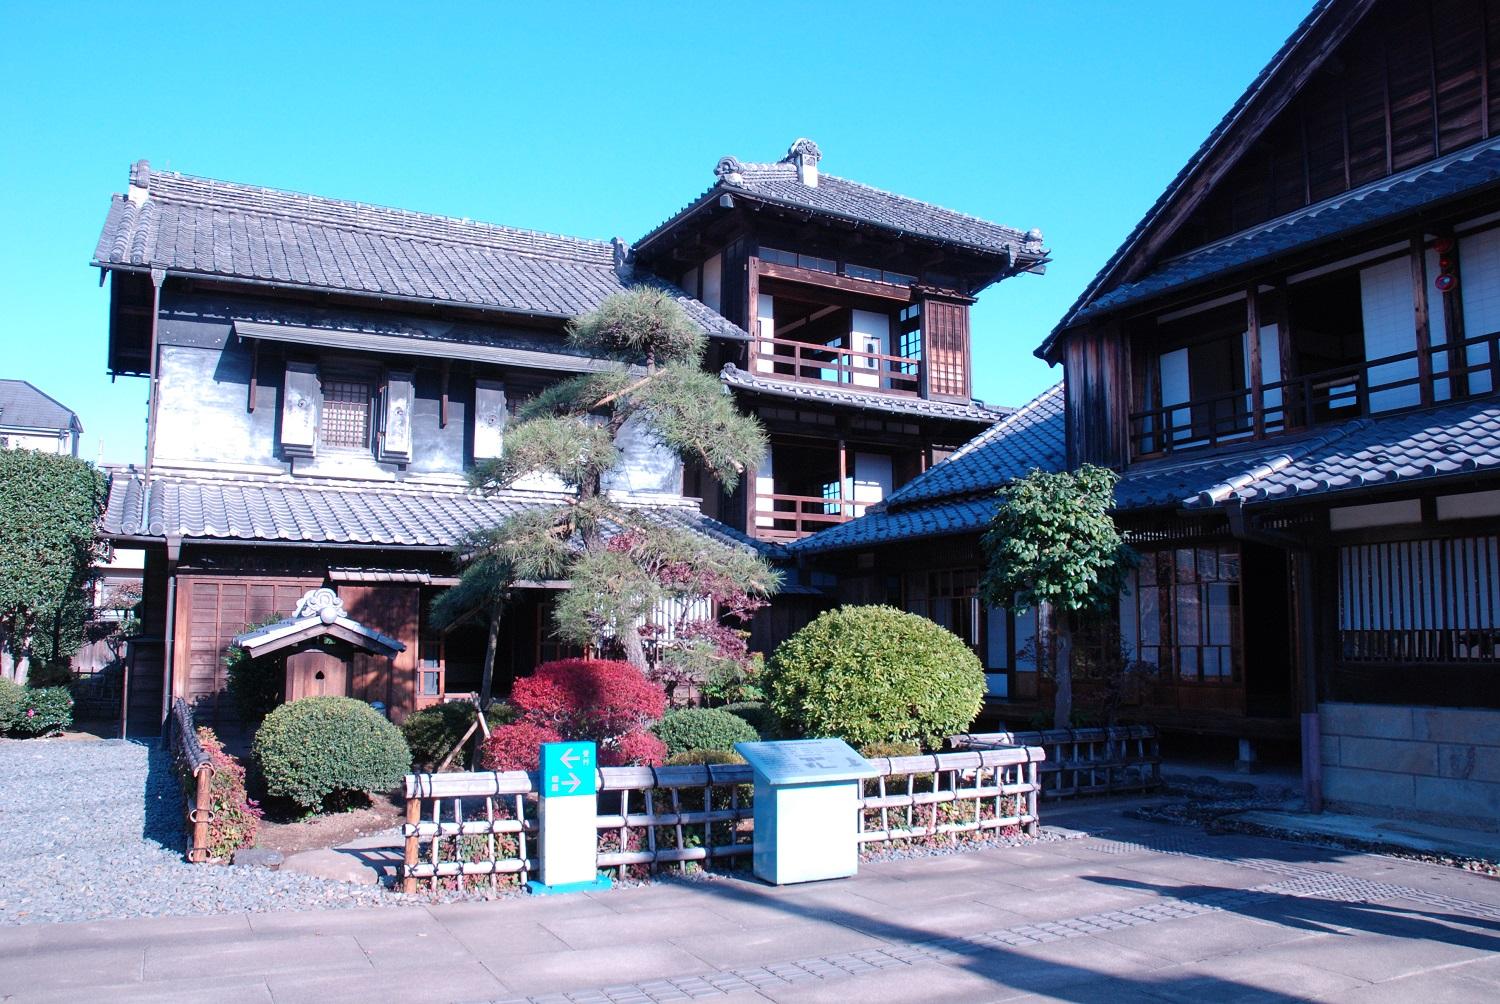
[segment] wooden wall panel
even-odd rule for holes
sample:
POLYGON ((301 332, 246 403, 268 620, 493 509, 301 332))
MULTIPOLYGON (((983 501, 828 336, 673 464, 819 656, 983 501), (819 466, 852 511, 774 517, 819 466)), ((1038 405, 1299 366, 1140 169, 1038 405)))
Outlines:
POLYGON ((322 585, 321 579, 208 576, 186 574, 179 576, 174 646, 173 695, 185 698, 206 721, 229 721, 235 713, 226 693, 227 679, 223 659, 230 642, 249 626, 292 613, 304 592, 322 585))
POLYGON ((348 616, 365 625, 397 639, 406 645, 406 649, 391 659, 357 654, 354 661, 353 696, 366 701, 381 700, 390 708, 393 720, 400 721, 415 707, 420 623, 420 588, 416 586, 368 586, 346 585, 338 588, 348 616))
POLYGON ((1087 463, 1119 468, 1126 462, 1130 375, 1127 369, 1120 328, 1117 324, 1106 323, 1095 327, 1082 328, 1070 333, 1065 349, 1067 447, 1070 466, 1087 463))
POLYGON ((967 400, 972 397, 969 358, 969 310, 967 305, 929 299, 923 303, 922 318, 927 391, 929 397, 967 400))

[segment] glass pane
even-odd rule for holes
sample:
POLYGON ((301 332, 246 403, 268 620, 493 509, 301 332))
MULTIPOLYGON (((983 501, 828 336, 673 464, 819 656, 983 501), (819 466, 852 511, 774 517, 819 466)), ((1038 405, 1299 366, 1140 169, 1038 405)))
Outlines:
POLYGON ((1195 681, 1198 677, 1198 657, 1199 653, 1197 647, 1184 647, 1179 650, 1179 674, 1182 679, 1188 681, 1195 681))
POLYGON ((988 607, 986 614, 987 621, 986 656, 986 668, 1009 668, 1009 619, 1008 612, 1002 608, 988 607))
POLYGON ((1015 614, 1015 670, 1026 672, 1034 672, 1037 668, 1035 648, 1036 622, 1036 609, 1032 608, 1023 613, 1015 614))
POLYGON ((1176 580, 1181 583, 1187 583, 1195 581, 1196 565, 1195 553, 1192 548, 1175 550, 1176 580))
POLYGON ((1217 645, 1229 645, 1232 641, 1232 629, 1235 603, 1234 588, 1228 584, 1216 583, 1207 586, 1208 622, 1208 642, 1217 645))

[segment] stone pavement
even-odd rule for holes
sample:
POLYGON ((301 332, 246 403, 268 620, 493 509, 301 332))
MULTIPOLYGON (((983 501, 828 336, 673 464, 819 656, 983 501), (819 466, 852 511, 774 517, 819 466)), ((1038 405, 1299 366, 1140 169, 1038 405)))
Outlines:
POLYGON ((357 910, 141 920, 0 929, 0 999, 12 1001, 358 1001, 564 1001, 633 1004, 698 999, 723 1002, 1097 1000, 1231 1001, 1288 999, 1464 1001, 1500 1000, 1500 882, 1479 875, 1407 861, 1244 836, 1207 836, 1193 830, 1127 820, 1116 803, 1049 813, 1092 837, 868 865, 852 880, 775 889, 741 878, 680 882, 580 896, 357 910))

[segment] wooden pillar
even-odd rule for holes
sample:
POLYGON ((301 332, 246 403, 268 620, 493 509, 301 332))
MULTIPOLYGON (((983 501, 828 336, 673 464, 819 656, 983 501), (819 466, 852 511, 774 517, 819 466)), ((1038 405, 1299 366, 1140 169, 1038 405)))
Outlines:
POLYGON ((1250 374, 1249 385, 1250 389, 1254 439, 1264 438, 1264 422, 1262 364, 1259 309, 1258 284, 1253 282, 1247 290, 1247 350, 1250 374))
POLYGON ((848 469, 847 446, 846 440, 841 438, 838 442, 839 464, 839 513, 841 518, 848 518, 852 513, 852 506, 846 506, 845 489, 848 478, 848 469))
POLYGON ((1410 255, 1413 289, 1415 340, 1417 356, 1420 399, 1424 406, 1433 403, 1433 388, 1425 258, 1425 237, 1419 232, 1412 237, 1410 255))
POLYGON ((416 892, 416 880, 412 873, 412 869, 418 862, 418 837, 415 829, 421 822, 421 799, 408 794, 406 809, 406 821, 402 876, 403 892, 409 895, 416 892))

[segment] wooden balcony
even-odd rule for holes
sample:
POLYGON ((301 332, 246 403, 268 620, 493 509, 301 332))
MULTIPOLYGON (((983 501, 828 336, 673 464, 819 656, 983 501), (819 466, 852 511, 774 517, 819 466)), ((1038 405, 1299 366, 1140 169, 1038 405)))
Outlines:
POLYGON ((862 507, 869 503, 857 503, 852 499, 770 493, 758 493, 755 497, 755 507, 752 515, 750 531, 752 536, 758 539, 780 543, 795 541, 833 525, 844 523, 854 518, 856 506, 862 507))
POLYGON ((913 397, 921 395, 922 359, 862 351, 850 348, 784 339, 760 337, 752 343, 750 369, 757 375, 810 383, 836 384, 867 392, 913 397))
POLYGON ((1129 414, 1130 453, 1137 458, 1255 439, 1366 416, 1388 414, 1500 390, 1500 332, 1496 332, 1424 351, 1406 352, 1179 403, 1159 406, 1129 414))

